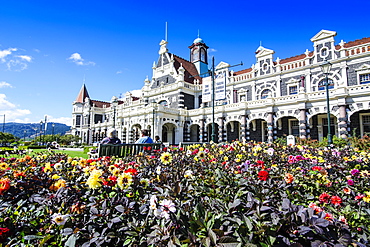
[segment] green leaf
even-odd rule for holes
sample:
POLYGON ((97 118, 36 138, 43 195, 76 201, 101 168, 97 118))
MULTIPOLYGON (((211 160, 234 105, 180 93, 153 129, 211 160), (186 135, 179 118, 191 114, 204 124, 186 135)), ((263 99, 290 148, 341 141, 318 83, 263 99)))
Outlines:
POLYGON ((213 232, 210 228, 208 231, 208 235, 209 235, 210 239, 214 245, 215 244, 217 243, 217 236, 214 231, 213 232))

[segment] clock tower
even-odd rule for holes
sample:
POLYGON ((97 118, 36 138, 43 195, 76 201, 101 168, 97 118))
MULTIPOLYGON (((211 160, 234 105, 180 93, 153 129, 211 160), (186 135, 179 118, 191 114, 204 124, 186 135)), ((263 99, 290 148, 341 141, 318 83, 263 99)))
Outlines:
POLYGON ((207 50, 209 47, 204 43, 202 39, 198 37, 194 40, 192 45, 190 47, 189 45, 190 53, 190 61, 194 64, 198 71, 200 75, 204 73, 208 72, 208 63, 207 50))

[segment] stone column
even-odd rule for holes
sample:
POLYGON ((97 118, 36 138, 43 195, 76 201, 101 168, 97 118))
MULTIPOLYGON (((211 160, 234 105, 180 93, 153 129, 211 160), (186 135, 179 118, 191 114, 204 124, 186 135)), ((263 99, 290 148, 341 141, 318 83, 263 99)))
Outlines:
POLYGON ((338 124, 339 132, 339 136, 344 139, 346 139, 348 137, 347 124, 347 118, 348 118, 346 110, 346 105, 340 105, 339 108, 339 120, 338 118, 339 126, 338 124))
POLYGON ((307 138, 306 127, 307 129, 306 124, 307 120, 306 119, 306 109, 300 109, 300 113, 299 126, 299 136, 301 139, 305 139, 307 138))
POLYGON ((269 112, 268 115, 267 123, 268 133, 268 140, 266 140, 270 143, 274 142, 273 141, 273 112, 269 112))
POLYGON ((201 119, 200 122, 200 131, 199 129, 200 134, 199 138, 200 142, 204 142, 205 136, 204 137, 205 131, 204 132, 205 123, 205 119, 201 119))
POLYGON ((223 142, 224 140, 224 122, 225 118, 224 117, 220 117, 219 119, 218 117, 219 122, 218 127, 219 125, 218 134, 218 142, 223 142))
POLYGON ((246 115, 241 115, 241 132, 240 141, 246 141, 246 115))
POLYGON ((190 142, 190 130, 189 125, 190 127, 190 123, 189 121, 185 121, 183 131, 183 140, 186 142, 190 142))

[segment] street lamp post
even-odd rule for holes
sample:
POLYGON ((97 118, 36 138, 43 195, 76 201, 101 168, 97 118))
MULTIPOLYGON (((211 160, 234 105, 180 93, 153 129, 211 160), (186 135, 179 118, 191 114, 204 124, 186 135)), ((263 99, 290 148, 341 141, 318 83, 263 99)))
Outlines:
POLYGON ((39 135, 40 142, 42 145, 42 138, 41 140, 42 136, 42 126, 43 122, 41 119, 40 124, 40 133, 39 131, 40 135, 39 133, 40 137, 39 135))
POLYGON ((328 75, 330 72, 332 65, 329 61, 324 61, 320 66, 323 73, 325 74, 326 78, 325 86, 326 90, 326 95, 327 113, 328 132, 328 137, 327 135, 328 141, 328 145, 329 147, 332 143, 331 126, 330 115, 330 111, 329 92, 329 86, 328 75))
POLYGON ((118 104, 118 98, 115 96, 113 96, 111 100, 112 105, 113 109, 113 128, 115 128, 115 124, 116 118, 115 120, 116 116, 116 108, 118 104))
POLYGON ((154 134, 155 126, 154 128, 155 122, 155 107, 156 101, 151 102, 153 103, 153 108, 152 112, 153 116, 152 121, 152 138, 154 138, 154 134))
POLYGON ((54 130, 55 124, 53 122, 52 127, 52 137, 54 140, 54 130))

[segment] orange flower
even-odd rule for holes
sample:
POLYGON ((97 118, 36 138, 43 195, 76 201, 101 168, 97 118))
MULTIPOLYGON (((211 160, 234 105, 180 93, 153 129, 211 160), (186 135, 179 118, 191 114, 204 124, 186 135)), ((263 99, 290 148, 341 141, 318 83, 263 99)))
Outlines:
POLYGON ((3 178, 1 179, 0 180, 0 195, 1 195, 10 188, 10 180, 7 178, 3 178))
POLYGON ((294 180, 294 176, 292 174, 288 173, 286 173, 285 176, 285 178, 284 178, 287 184, 288 183, 292 183, 294 180))

